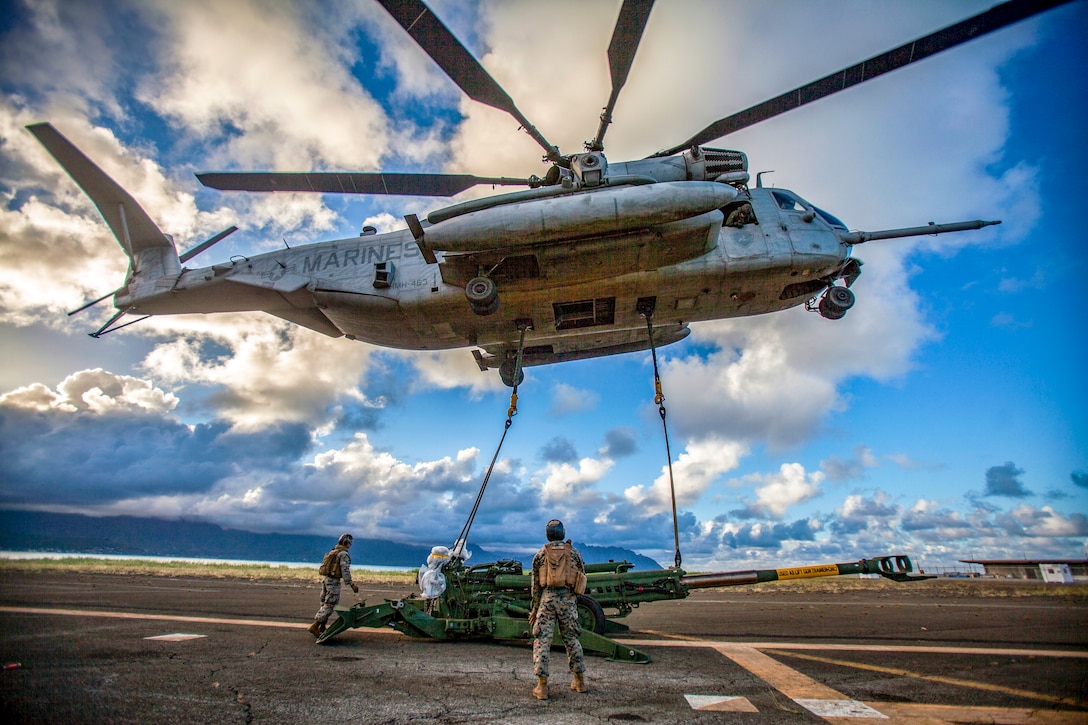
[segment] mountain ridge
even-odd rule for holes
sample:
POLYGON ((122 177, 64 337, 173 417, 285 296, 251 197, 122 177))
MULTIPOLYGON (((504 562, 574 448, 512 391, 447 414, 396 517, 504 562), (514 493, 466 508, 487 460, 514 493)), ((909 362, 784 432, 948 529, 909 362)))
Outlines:
MULTIPOLYGON (((324 553, 336 542, 332 536, 247 532, 202 522, 121 516, 95 517, 73 514, 0 510, 0 550, 23 552, 32 551, 59 553, 198 558, 319 564, 324 553)), ((416 567, 424 563, 432 547, 356 537, 352 552, 357 565, 416 567)), ((640 570, 661 569, 656 561, 625 548, 575 544, 586 563, 627 560, 640 570)), ((481 563, 512 558, 529 567, 533 556, 485 549, 470 543, 471 563, 481 563)))

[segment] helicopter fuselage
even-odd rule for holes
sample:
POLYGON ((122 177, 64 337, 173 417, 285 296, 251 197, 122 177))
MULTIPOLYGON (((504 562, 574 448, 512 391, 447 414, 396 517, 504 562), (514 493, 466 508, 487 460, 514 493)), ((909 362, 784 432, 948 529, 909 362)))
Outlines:
MULTIPOLYGON (((597 234, 591 229, 555 239, 511 243, 463 253, 437 252, 436 263, 428 263, 411 230, 369 234, 273 252, 201 269, 182 269, 169 289, 138 299, 118 293, 117 307, 144 314, 241 311, 265 311, 322 332, 392 348, 430 350, 477 346, 487 354, 476 356, 482 367, 499 365, 516 347, 519 322, 529 321, 525 365, 541 364, 647 348, 644 302, 651 299, 656 342, 663 344, 684 338, 689 322, 768 313, 804 303, 840 276, 851 250, 825 217, 794 194, 785 190, 757 188, 740 193, 728 206, 665 222, 597 234), (501 302, 491 314, 472 314, 464 286, 482 274, 494 281, 501 302), (751 207, 730 225, 726 218, 745 204, 751 207)), ((619 197, 652 187, 631 186, 608 190, 619 197)))

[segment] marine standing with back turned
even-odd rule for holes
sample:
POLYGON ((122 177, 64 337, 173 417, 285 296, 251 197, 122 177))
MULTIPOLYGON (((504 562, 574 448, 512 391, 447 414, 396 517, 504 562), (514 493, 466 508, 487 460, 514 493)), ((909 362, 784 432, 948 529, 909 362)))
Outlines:
POLYGON ((571 689, 577 692, 586 692, 584 677, 585 666, 583 649, 579 640, 581 632, 577 608, 577 595, 584 592, 586 580, 582 558, 569 540, 564 541, 565 531, 562 522, 552 519, 546 526, 547 544, 535 554, 532 563, 532 603, 530 621, 534 637, 533 652, 534 672, 538 681, 531 694, 539 700, 549 699, 547 685, 549 672, 550 652, 555 626, 558 624, 567 653, 569 670, 573 673, 571 689))
POLYGON ((314 618, 314 622, 308 629, 317 638, 327 629, 327 622, 339 601, 341 593, 341 581, 351 587, 354 593, 358 593, 359 589, 352 579, 350 568, 351 560, 348 552, 354 540, 351 534, 345 533, 340 537, 336 546, 326 554, 318 572, 323 575, 321 601, 321 605, 314 618))

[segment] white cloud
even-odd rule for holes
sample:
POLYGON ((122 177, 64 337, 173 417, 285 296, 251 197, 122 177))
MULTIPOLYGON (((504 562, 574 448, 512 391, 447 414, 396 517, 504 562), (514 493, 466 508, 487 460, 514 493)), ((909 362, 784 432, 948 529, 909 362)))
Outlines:
POLYGON ((327 416, 330 406, 344 400, 366 403, 367 399, 360 386, 373 350, 370 346, 329 337, 261 315, 245 315, 226 319, 222 328, 206 328, 200 336, 185 336, 157 345, 144 361, 144 367, 158 378, 175 384, 200 383, 216 386, 211 402, 218 416, 244 428, 260 427, 286 421, 303 421, 313 424, 327 416))
MULTIPOLYGON (((677 508, 692 505, 720 475, 737 467, 740 458, 748 452, 747 446, 739 442, 713 438, 708 438, 688 443, 686 449, 672 465, 672 482, 675 486, 677 508)), ((671 511, 672 503, 669 469, 666 465, 649 488, 642 485, 631 486, 624 491, 625 500, 637 507, 645 516, 671 511)))
POLYGON ((754 486, 756 500, 748 503, 744 513, 749 516, 768 517, 780 521, 790 507, 812 499, 821 493, 821 484, 825 477, 823 473, 818 471, 808 473, 800 463, 783 463, 778 472, 773 474, 753 474, 742 478, 745 484, 754 486))
POLYGON ((600 395, 593 391, 577 388, 566 383, 555 383, 551 389, 552 401, 549 412, 555 415, 572 415, 586 412, 595 408, 600 400, 600 395))
POLYGON ((147 413, 165 413, 175 409, 179 400, 174 394, 156 387, 150 382, 130 376, 114 374, 99 368, 74 373, 61 382, 54 391, 39 383, 19 388, 0 396, 0 404, 43 412, 52 409, 69 412, 84 411, 97 414, 142 412, 147 413))
POLYGON ((164 42, 159 45, 163 74, 142 85, 141 98, 171 121, 202 136, 221 140, 220 162, 232 161, 248 168, 269 167, 279 170, 308 170, 317 166, 366 169, 375 168, 388 147, 390 134, 384 112, 348 72, 352 50, 334 31, 338 18, 334 12, 324 27, 314 24, 299 7, 253 2, 201 2, 160 2, 154 7, 164 42))

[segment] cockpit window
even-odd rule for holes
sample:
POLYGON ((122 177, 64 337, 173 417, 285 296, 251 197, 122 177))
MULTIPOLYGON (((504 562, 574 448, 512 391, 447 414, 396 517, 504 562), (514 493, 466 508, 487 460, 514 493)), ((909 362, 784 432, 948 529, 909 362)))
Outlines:
POLYGON ((817 214, 832 227, 846 231, 847 229, 846 225, 840 220, 833 215, 815 206, 814 208, 817 214))
POLYGON ((789 211, 805 211, 806 207, 798 198, 785 191, 776 190, 771 193, 777 204, 781 209, 789 211))

